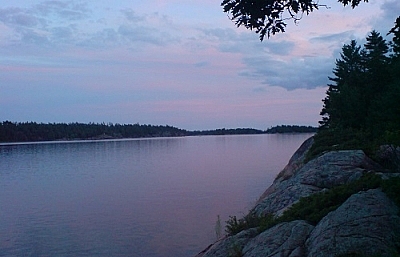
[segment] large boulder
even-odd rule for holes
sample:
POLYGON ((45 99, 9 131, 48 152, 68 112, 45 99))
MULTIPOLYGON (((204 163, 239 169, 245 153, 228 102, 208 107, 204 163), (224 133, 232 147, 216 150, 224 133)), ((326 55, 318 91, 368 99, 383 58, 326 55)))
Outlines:
POLYGON ((326 153, 314 159, 303 165, 297 165, 300 167, 296 170, 291 170, 290 175, 286 171, 285 176, 278 176, 271 187, 267 189, 263 196, 257 203, 253 210, 256 215, 264 215, 270 213, 279 216, 302 197, 308 196, 314 193, 353 181, 361 177, 364 172, 382 170, 382 168, 368 157, 360 150, 344 150, 342 151, 334 151, 326 153))
POLYGON ((300 257, 305 255, 305 243, 308 236, 314 227, 304 221, 294 221, 292 222, 287 222, 281 223, 267 230, 248 242, 242 252, 244 257, 257 257, 261 256, 270 257, 300 257))
POLYGON ((304 165, 307 153, 310 148, 314 142, 314 138, 310 136, 310 138, 303 142, 302 144, 291 157, 288 163, 284 168, 278 175, 275 181, 278 182, 285 180, 293 176, 295 172, 296 171, 300 169, 304 165))
POLYGON ((206 249, 195 256, 197 257, 221 257, 236 256, 240 256, 245 245, 253 238, 258 234, 256 229, 249 229, 241 232, 233 236, 222 239, 211 245, 206 249))
POLYGON ((400 236, 400 225, 399 208, 379 189, 376 189, 358 193, 352 196, 336 210, 330 213, 322 219, 312 231, 307 242, 308 256, 319 257, 325 257, 356 254, 364 256, 393 256, 399 246, 394 242, 399 242, 400 236))

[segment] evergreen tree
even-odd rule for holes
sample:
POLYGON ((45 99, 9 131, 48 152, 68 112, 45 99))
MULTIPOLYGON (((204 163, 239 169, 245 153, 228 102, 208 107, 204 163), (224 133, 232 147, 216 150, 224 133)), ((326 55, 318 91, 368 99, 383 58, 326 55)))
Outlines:
POLYGON ((400 56, 400 15, 396 20, 395 22, 395 26, 389 31, 388 35, 391 34, 393 34, 393 39, 391 43, 392 50, 394 55, 394 58, 399 58, 400 56))
MULTIPOLYGON (((367 121, 366 128, 375 136, 382 132, 383 124, 378 124, 386 121, 384 113, 377 113, 377 111, 382 109, 379 107, 387 104, 382 102, 385 97, 382 96, 385 95, 392 80, 389 65, 390 58, 388 57, 389 47, 387 43, 379 33, 374 30, 366 38, 364 58, 366 70, 367 72, 365 76, 367 80, 367 82, 363 91, 363 96, 366 106, 367 113, 366 114, 367 121)), ((387 110, 381 110, 387 112, 387 110)))
POLYGON ((365 66, 367 70, 368 78, 369 85, 366 85, 365 91, 367 95, 367 101, 374 97, 372 95, 379 93, 384 90, 383 87, 389 83, 390 77, 387 65, 389 61, 388 55, 389 49, 388 45, 381 35, 377 31, 373 30, 366 39, 368 41, 364 44, 365 50, 364 54, 365 66))
POLYGON ((344 45, 342 48, 341 59, 336 60, 336 66, 333 71, 334 77, 328 77, 334 84, 330 84, 326 93, 327 95, 325 99, 323 99, 324 106, 321 112, 322 120, 320 123, 322 127, 330 128, 345 127, 358 127, 363 123, 362 119, 365 110, 363 102, 360 99, 360 90, 362 90, 363 74, 364 67, 363 64, 361 50, 354 39, 349 45, 344 45))
POLYGON ((312 156, 330 149, 362 149, 367 152, 374 152, 381 144, 400 145, 400 52, 400 16, 394 28, 389 31, 393 36, 393 41, 388 44, 378 32, 372 31, 368 36, 363 48, 357 45, 355 41, 343 46, 340 60, 336 60, 336 66, 333 71, 334 76, 329 79, 333 82, 328 88, 327 95, 323 101, 324 105, 321 112, 322 118, 320 129, 315 137, 315 142, 310 152, 312 156), (393 53, 389 56, 389 45, 393 53))
MULTIPOLYGON (((380 70, 385 69, 384 79, 382 74, 376 74, 381 81, 379 91, 375 93, 375 97, 371 106, 371 114, 369 118, 369 125, 372 132, 375 137, 379 136, 384 137, 384 143, 393 143, 400 144, 400 64, 400 17, 398 17, 393 28, 389 31, 388 35, 393 33, 393 40, 389 43, 392 53, 390 58, 382 58, 381 62, 386 62, 380 70), (389 134, 391 139, 386 138, 389 134)), ((385 49, 382 45, 380 49, 385 49)))

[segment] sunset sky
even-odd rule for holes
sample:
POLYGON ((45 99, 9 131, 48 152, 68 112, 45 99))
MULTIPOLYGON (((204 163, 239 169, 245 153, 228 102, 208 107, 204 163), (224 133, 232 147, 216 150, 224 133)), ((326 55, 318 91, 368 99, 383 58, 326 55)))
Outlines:
POLYGON ((218 0, 118 0, 114 1, 94 0, 43 1, 31 0, 2 1, 0 8, 0 121, 71 122, 91 122, 134 123, 158 125, 168 125, 191 130, 246 127, 261 129, 280 124, 317 125, 328 80, 343 45, 353 39, 362 44, 368 33, 374 28, 384 36, 394 24, 395 19, 400 13, 400 0, 371 0, 354 9, 340 5, 336 0, 320 0, 319 4, 327 4, 331 8, 323 8, 302 19, 297 25, 290 21, 285 32, 260 42, 258 35, 243 28, 237 28, 223 11, 218 0))

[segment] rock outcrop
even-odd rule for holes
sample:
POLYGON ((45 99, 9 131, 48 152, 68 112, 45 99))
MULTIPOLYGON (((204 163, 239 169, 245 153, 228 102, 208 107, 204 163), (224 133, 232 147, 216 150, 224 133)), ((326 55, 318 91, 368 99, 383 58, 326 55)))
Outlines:
POLYGON ((288 256, 292 257, 299 256, 297 257, 304 256, 306 250, 304 246, 308 236, 314 227, 306 222, 297 220, 298 221, 284 222, 279 224, 263 232, 251 240, 244 246, 243 251, 248 257, 271 256, 288 256))
MULTIPOLYGON (((256 215, 271 213, 279 215, 302 197, 305 197, 325 189, 329 189, 333 187, 351 182, 361 177, 363 173, 373 170, 377 171, 382 169, 379 165, 375 163, 360 150, 350 150, 346 151, 339 151, 329 152, 317 158, 310 161, 304 165, 295 164, 300 168, 296 169, 292 169, 292 165, 299 159, 291 161, 288 165, 278 176, 269 189, 264 193, 262 198, 258 202, 254 209, 256 215), (289 177, 287 170, 292 170, 289 177)), ((302 154, 299 160, 303 159, 302 154)))
MULTIPOLYGON (((274 256, 278 257, 313 256, 389 256, 400 253, 400 225, 399 208, 379 189, 372 189, 367 191, 361 191, 348 198, 343 204, 320 220, 317 225, 312 225, 303 220, 297 220, 278 224, 261 233, 255 228, 245 230, 233 236, 229 236, 217 242, 201 253, 196 257, 257 256, 274 256)), ((264 193, 250 212, 255 216, 271 215, 278 217, 301 198, 322 191, 357 180, 365 173, 374 172, 385 175, 382 167, 369 158, 360 150, 338 151, 328 152, 304 164, 305 155, 313 142, 312 138, 303 143, 290 160, 288 164, 279 174, 273 183, 264 193)))
POLYGON ((319 222, 310 235, 307 241, 308 256, 335 256, 354 253, 364 256, 392 256, 393 252, 396 248, 395 241, 399 242, 400 234, 400 225, 399 208, 379 189, 365 191, 353 195, 336 210, 330 213, 319 222))

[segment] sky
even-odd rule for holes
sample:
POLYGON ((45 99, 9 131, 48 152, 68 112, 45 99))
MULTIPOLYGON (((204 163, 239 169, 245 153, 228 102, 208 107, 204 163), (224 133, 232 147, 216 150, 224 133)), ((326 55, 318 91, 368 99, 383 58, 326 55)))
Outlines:
POLYGON ((317 126, 328 82, 342 46, 354 39, 361 45, 370 31, 374 29, 385 35, 394 24, 395 19, 400 13, 400 0, 370 0, 356 8, 345 7, 333 0, 320 0, 319 4, 326 4, 329 8, 322 7, 308 16, 304 15, 296 25, 289 20, 286 32, 261 41, 256 33, 236 26, 223 11, 218 0, 117 0, 113 1, 97 0, 14 0, 3 2, 0 7, 0 121, 58 123, 82 122, 134 124, 168 125, 190 130, 245 127, 264 129, 277 125, 306 125, 317 126))

